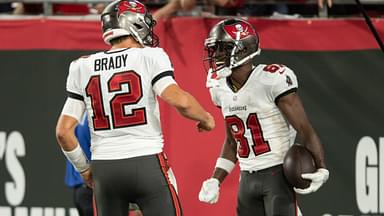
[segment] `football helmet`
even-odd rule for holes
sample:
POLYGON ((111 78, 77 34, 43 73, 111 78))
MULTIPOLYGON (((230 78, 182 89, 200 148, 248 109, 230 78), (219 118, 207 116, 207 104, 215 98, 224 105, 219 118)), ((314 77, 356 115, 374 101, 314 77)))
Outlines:
POLYGON ((231 75, 232 69, 244 64, 251 60, 260 53, 259 42, 259 37, 253 26, 246 21, 238 18, 230 18, 232 19, 227 19, 220 22, 215 25, 210 32, 208 37, 205 41, 205 45, 206 57, 204 61, 209 63, 209 73, 216 73, 218 79, 231 75))
POLYGON ((153 28, 156 24, 156 22, 143 4, 135 0, 116 0, 106 6, 101 16, 103 35, 104 42, 110 45, 110 41, 115 38, 123 36, 130 35, 143 46, 158 46, 158 38, 153 32, 153 28))

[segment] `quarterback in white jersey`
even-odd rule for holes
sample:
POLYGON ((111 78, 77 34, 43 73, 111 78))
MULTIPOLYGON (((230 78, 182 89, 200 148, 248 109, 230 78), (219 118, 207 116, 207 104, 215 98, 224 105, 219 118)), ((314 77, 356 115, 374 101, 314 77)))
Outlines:
POLYGON ((70 98, 75 99, 79 98, 84 101, 86 109, 90 115, 89 122, 92 134, 92 160, 120 159, 160 153, 163 147, 163 141, 159 115, 159 108, 156 96, 161 94, 164 89, 175 82, 173 78, 173 68, 167 54, 160 48, 144 47, 146 48, 125 48, 102 52, 78 59, 71 64, 67 83, 67 91, 70 98))
POLYGON ((182 216, 182 210, 175 187, 171 182, 172 176, 168 176, 169 167, 163 151, 163 138, 159 116, 158 96, 168 104, 176 108, 182 116, 198 122, 197 127, 199 131, 211 131, 215 125, 213 117, 201 107, 194 97, 180 88, 176 83, 173 77, 173 68, 168 56, 161 48, 157 48, 157 37, 153 32, 153 28, 156 23, 143 4, 134 0, 116 0, 108 5, 101 16, 104 41, 111 46, 111 50, 83 57, 71 63, 67 83, 68 97, 56 127, 56 134, 57 140, 64 154, 81 174, 85 182, 94 189, 96 204, 95 208, 98 216, 128 216, 128 203, 137 203, 145 216, 182 216), (88 162, 74 135, 74 129, 85 111, 89 113, 88 118, 91 134, 92 164, 88 162))
POLYGON ((205 48, 208 54, 209 68, 207 83, 213 101, 216 106, 220 107, 225 120, 226 128, 226 137, 221 154, 217 161, 212 177, 203 182, 199 197, 200 201, 212 204, 218 202, 220 184, 233 169, 237 161, 239 161, 241 172, 237 203, 237 216, 272 216, 276 215, 293 216, 301 215, 297 205, 295 192, 306 194, 316 191, 328 178, 329 173, 325 166, 323 146, 307 118, 302 104, 297 93, 298 81, 293 71, 284 65, 276 64, 255 64, 255 58, 260 52, 258 35, 252 25, 244 20, 235 18, 223 20, 214 26, 205 42, 205 48), (293 188, 284 177, 282 166, 285 155, 294 140, 296 131, 303 144, 314 156, 317 169, 315 173, 307 173, 304 177, 312 181, 310 186, 305 189, 293 188))

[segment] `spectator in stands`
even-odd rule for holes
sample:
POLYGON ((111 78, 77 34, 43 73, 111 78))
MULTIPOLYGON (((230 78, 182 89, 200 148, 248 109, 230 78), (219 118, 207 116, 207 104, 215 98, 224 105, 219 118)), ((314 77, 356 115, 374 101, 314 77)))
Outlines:
MULTIPOLYGON (((238 14, 246 16, 272 15, 273 10, 284 14, 288 13, 288 9, 286 4, 280 3, 276 3, 276 5, 271 8, 267 8, 263 7, 259 8, 255 8, 254 5, 248 6, 250 5, 245 4, 245 0, 204 0, 204 5, 213 5, 217 7, 218 11, 217 15, 238 15, 238 14), (270 12, 265 12, 266 9, 270 12)), ((161 8, 154 12, 153 16, 155 20, 157 20, 171 17, 174 14, 179 11, 190 11, 195 8, 196 0, 169 0, 169 2, 161 8)), ((333 6, 332 5, 332 0, 322 0, 318 0, 318 6, 323 9, 325 1, 326 1, 329 7, 333 6)), ((209 12, 213 12, 212 10, 209 12)))
POLYGON ((43 12, 43 4, 41 3, 29 3, 15 2, 13 5, 14 9, 13 14, 18 15, 33 15, 42 14, 43 12))
POLYGON ((95 14, 101 14, 105 8, 106 5, 103 3, 96 3, 92 5, 90 9, 90 13, 95 14))
MULTIPOLYGON (((55 15, 79 15, 96 14, 100 14, 103 10, 106 4, 102 3, 92 4, 86 4, 64 3, 53 3, 52 6, 52 14, 55 15)), ((20 15, 34 15, 43 14, 44 12, 43 4, 41 3, 28 3, 16 2, 12 4, 13 10, 13 14, 20 15)), ((1 8, 0 11, 1 13, 1 8)))
MULTIPOLYGON (((168 18, 172 16, 179 11, 186 12, 186 11, 190 11, 195 8, 196 2, 196 0, 169 0, 169 2, 165 5, 153 13, 153 18, 156 20, 164 19, 168 18)), ((222 6, 233 3, 230 3, 234 0, 213 0, 215 5, 218 5, 222 6)), ((208 5, 210 5, 211 4, 210 0, 206 0, 208 1, 204 3, 208 5)), ((212 12, 214 11, 209 11, 212 12)))
POLYGON ((320 8, 323 8, 324 6, 324 2, 327 1, 327 5, 330 7, 332 7, 333 0, 318 0, 318 4, 320 8))
POLYGON ((232 4, 228 4, 223 6, 217 5, 215 8, 215 14, 221 16, 221 15, 226 16, 230 15, 233 16, 270 16, 274 13, 276 12, 280 14, 288 14, 288 6, 286 3, 278 2, 271 4, 258 4, 256 5, 248 2, 248 3, 244 0, 237 0, 232 4))

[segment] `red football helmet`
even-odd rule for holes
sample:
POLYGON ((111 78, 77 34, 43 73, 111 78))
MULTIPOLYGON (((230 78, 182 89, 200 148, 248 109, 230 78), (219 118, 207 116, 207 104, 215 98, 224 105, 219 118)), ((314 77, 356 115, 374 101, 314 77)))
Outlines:
POLYGON ((158 38, 153 32, 153 28, 156 24, 156 22, 143 4, 135 0, 117 0, 107 5, 101 16, 104 43, 110 44, 110 41, 115 38, 127 35, 131 35, 141 44, 147 46, 158 46, 158 38))
POLYGON ((251 60, 260 53, 259 42, 259 38, 257 33, 252 25, 246 21, 238 18, 230 18, 222 21, 215 25, 210 32, 208 37, 205 41, 205 50, 207 54, 205 61, 208 61, 211 72, 216 72, 220 76, 225 77, 230 75, 232 69, 244 64, 251 60))

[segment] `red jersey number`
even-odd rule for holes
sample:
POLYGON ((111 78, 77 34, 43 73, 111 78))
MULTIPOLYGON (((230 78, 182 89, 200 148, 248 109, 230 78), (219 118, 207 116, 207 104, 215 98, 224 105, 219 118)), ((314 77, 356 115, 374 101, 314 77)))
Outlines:
POLYGON ((249 129, 251 134, 251 145, 250 147, 249 142, 245 134, 246 129, 244 123, 240 118, 235 115, 226 117, 225 120, 227 124, 230 128, 233 137, 238 144, 239 145, 238 149, 238 153, 239 157, 245 158, 249 157, 251 147, 255 156, 263 154, 270 151, 270 147, 268 142, 264 139, 260 123, 255 112, 248 115, 246 122, 247 129, 249 129))
MULTIPOLYGON (((114 92, 121 91, 122 84, 128 84, 129 92, 117 93, 109 102, 112 118, 112 122, 113 128, 119 128, 132 126, 146 124, 146 112, 145 107, 133 109, 130 115, 125 114, 125 106, 128 105, 137 104, 142 97, 143 96, 141 84, 141 79, 139 75, 133 71, 129 71, 125 72, 117 73, 112 76, 108 82, 108 92, 114 92)), ((103 103, 100 80, 100 76, 96 75, 91 77, 86 87, 86 93, 91 99, 91 103, 93 111, 93 125, 95 130, 102 130, 111 129, 109 116, 106 115, 103 103)))
POLYGON ((284 70, 280 70, 284 67, 284 65, 278 64, 269 64, 271 65, 266 65, 263 69, 263 71, 270 72, 270 73, 274 73, 278 71, 279 71, 280 74, 284 72, 286 70, 282 69, 284 70))

